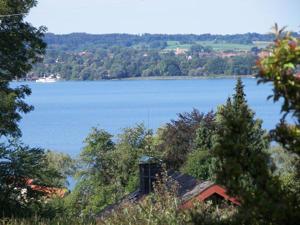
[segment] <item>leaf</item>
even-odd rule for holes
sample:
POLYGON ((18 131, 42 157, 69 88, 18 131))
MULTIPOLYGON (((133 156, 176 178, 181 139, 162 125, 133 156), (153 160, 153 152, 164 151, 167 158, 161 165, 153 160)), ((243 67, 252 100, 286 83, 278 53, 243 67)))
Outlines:
POLYGON ((286 63, 288 64, 284 64, 284 69, 289 69, 287 68, 294 69, 295 69, 295 65, 292 63, 286 63))

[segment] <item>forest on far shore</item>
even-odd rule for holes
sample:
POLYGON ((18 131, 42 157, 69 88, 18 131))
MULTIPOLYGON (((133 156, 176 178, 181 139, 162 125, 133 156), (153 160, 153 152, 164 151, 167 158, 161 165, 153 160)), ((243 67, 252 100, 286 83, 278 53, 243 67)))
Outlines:
MULTIPOLYGON (((90 80, 113 79, 166 76, 192 76, 197 77, 201 76, 222 75, 252 75, 256 73, 255 67, 255 63, 259 55, 264 53, 264 49, 268 47, 274 39, 274 34, 265 34, 251 33, 231 35, 214 35, 210 34, 194 35, 174 35, 152 34, 133 35, 127 34, 111 34, 95 35, 83 33, 76 33, 65 35, 58 35, 47 33, 43 40, 47 43, 47 50, 43 62, 35 65, 33 69, 27 76, 27 80, 34 80, 39 77, 48 76, 52 74, 58 75, 65 80, 90 80)), ((295 37, 300 35, 294 32, 295 37)))

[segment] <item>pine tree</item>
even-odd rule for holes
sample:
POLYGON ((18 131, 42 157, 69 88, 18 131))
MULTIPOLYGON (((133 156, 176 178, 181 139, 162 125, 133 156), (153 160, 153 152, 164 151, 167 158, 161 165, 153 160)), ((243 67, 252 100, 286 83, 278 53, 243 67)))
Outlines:
POLYGON ((280 188, 277 188, 276 183, 271 177, 269 162, 269 157, 264 151, 268 146, 268 140, 266 136, 266 132, 262 129, 262 121, 254 118, 255 114, 249 107, 245 98, 244 87, 240 78, 238 79, 233 97, 228 99, 225 105, 221 106, 218 110, 217 115, 217 124, 218 128, 214 137, 214 142, 213 153, 217 160, 217 167, 216 172, 217 182, 225 186, 231 194, 238 197, 242 205, 239 219, 242 219, 246 223, 254 220, 263 224, 264 217, 269 214, 279 215, 280 208, 278 203, 280 202, 279 196, 280 188))
POLYGON ((229 98, 224 106, 222 106, 218 109, 217 118, 218 129, 214 138, 214 153, 219 160, 219 181, 224 184, 237 195, 245 184, 246 180, 250 181, 250 177, 256 177, 258 164, 260 163, 261 173, 268 174, 267 163, 267 158, 264 152, 268 145, 268 141, 266 138, 265 132, 262 128, 262 121, 254 118, 254 112, 248 107, 241 79, 238 79, 236 87, 236 92, 233 96, 233 101, 229 98))

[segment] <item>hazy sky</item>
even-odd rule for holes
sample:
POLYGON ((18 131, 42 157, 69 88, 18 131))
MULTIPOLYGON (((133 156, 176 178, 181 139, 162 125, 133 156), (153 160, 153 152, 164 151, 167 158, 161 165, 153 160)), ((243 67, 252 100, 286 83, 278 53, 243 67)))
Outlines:
POLYGON ((106 33, 185 33, 216 33, 225 34, 255 32, 265 33, 270 31, 270 27, 277 21, 280 26, 287 25, 290 30, 300 31, 300 0, 39 0, 38 6, 32 10, 26 19, 36 26, 45 25, 49 32, 58 33, 84 32, 97 34, 106 33))

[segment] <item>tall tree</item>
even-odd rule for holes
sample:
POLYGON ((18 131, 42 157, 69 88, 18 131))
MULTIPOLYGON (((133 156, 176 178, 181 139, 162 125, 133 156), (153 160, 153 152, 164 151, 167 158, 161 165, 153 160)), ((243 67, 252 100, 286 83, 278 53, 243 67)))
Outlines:
POLYGON ((76 215, 80 214, 85 217, 93 216, 101 211, 106 206, 114 203, 127 194, 137 189, 138 181, 138 160, 144 153, 152 155, 155 154, 149 145, 151 145, 151 137, 152 131, 145 128, 144 124, 138 124, 137 126, 124 129, 122 134, 118 138, 117 145, 112 140, 112 135, 101 129, 94 128, 85 141, 85 145, 80 156, 80 167, 77 173, 78 181, 73 192, 66 198, 72 215, 76 215))
POLYGON ((44 53, 46 45, 42 39, 45 28, 41 27, 37 29, 27 22, 24 21, 24 18, 32 7, 36 5, 36 0, 25 0, 21 1, 17 0, 0 0, 0 11, 1 16, 0 21, 0 136, 16 137, 21 135, 21 132, 17 124, 21 118, 21 113, 26 113, 34 109, 23 101, 24 98, 31 93, 30 89, 26 86, 22 85, 19 87, 14 88, 8 85, 12 80, 24 78, 31 69, 33 64, 41 60, 44 53))
POLYGON ((235 89, 236 92, 233 96, 233 101, 229 98, 226 103, 218 109, 217 116, 217 122, 218 126, 215 137, 213 151, 214 155, 217 160, 216 176, 217 182, 226 186, 231 194, 238 197, 242 204, 240 212, 244 215, 240 217, 242 223, 250 223, 250 221, 265 221, 265 217, 268 213, 275 216, 271 219, 274 220, 281 214, 279 204, 280 200, 275 193, 279 193, 279 188, 271 178, 269 163, 269 157, 264 151, 268 146, 268 140, 265 131, 261 128, 262 121, 254 118, 254 112, 248 107, 241 79, 238 79, 235 89), (264 207, 266 203, 269 207, 264 207))
POLYGON ((27 147, 13 139, 18 138, 22 135, 17 123, 21 120, 21 113, 27 113, 34 108, 24 102, 24 98, 32 92, 28 87, 23 85, 16 87, 9 83, 15 79, 19 79, 24 78, 31 69, 33 64, 41 60, 45 51, 46 45, 42 39, 45 28, 36 28, 23 20, 30 9, 36 5, 36 0, 0 0, 0 103, 0 141, 7 140, 0 144, 0 212, 1 216, 8 216, 12 215, 16 216, 29 215, 32 213, 36 213, 42 203, 41 198, 45 193, 33 190, 28 183, 29 179, 41 185, 53 186, 51 180, 61 180, 62 176, 58 171, 50 167, 44 151, 45 150, 27 147))

